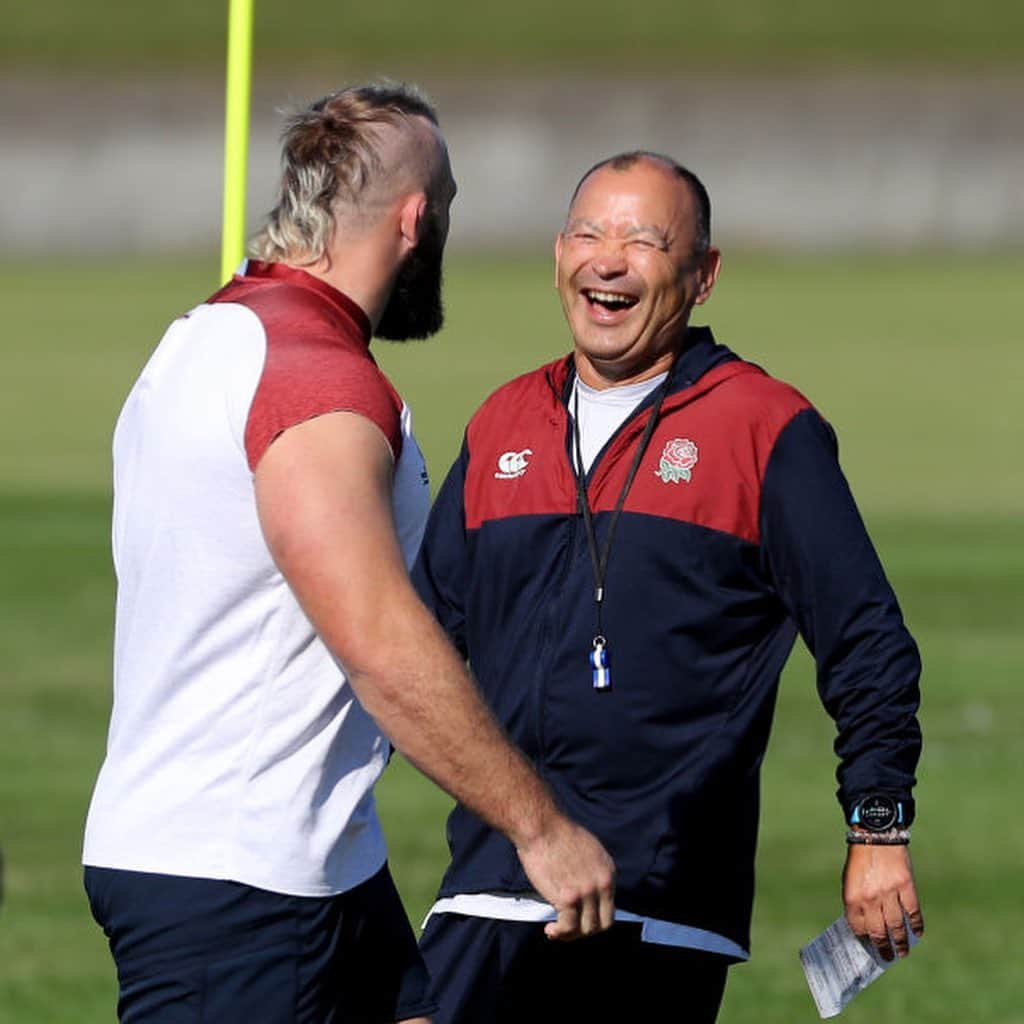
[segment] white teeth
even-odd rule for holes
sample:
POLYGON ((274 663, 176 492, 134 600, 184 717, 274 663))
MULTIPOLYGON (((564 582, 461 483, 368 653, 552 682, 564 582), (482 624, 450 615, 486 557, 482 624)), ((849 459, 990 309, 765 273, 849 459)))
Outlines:
POLYGON ((633 305, 636 301, 635 296, 612 292, 589 289, 584 292, 590 300, 605 303, 624 304, 633 305))

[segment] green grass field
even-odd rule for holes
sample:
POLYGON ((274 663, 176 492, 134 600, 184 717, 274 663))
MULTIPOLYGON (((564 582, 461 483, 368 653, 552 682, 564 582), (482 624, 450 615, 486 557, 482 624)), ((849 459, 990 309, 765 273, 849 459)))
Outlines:
MULTIPOLYGON (((926 942, 845 1011, 850 1023, 1022 1024, 1017 941, 1024 900, 1024 831, 1015 781, 1024 768, 1024 702, 1018 692, 1024 666, 1024 471, 1020 457, 1020 384, 1024 374, 1020 289, 1024 253, 978 256, 853 256, 835 260, 758 257, 730 259, 706 315, 721 339, 806 391, 837 427, 845 467, 924 653, 924 746, 914 853, 928 926, 926 942)), ((0 913, 0 1024, 89 1024, 113 1019, 113 974, 102 936, 87 916, 78 863, 82 819, 102 753, 107 714, 113 589, 108 548, 108 448, 118 405, 169 317, 211 292, 216 262, 212 255, 195 262, 0 266, 0 296, 6 324, 0 343, 0 838, 5 861, 5 898, 0 913)), ((766 770, 753 962, 733 972, 721 1019, 724 1024, 817 1020, 796 960, 797 948, 839 914, 838 877, 844 850, 834 788, 830 724, 817 704, 808 657, 800 650, 787 671, 766 770)), ((438 340, 378 352, 412 406, 436 484, 457 448, 464 420, 483 396, 502 380, 566 350, 567 340, 545 261, 466 260, 449 267, 449 327, 438 340)), ((414 918, 426 908, 443 864, 442 820, 448 800, 399 761, 390 769, 380 792, 396 875, 414 918)))
MULTIPOLYGON (((431 4, 342 4, 321 0, 286 5, 255 0, 255 52, 258 67, 340 67, 356 77, 395 66, 459 71, 541 68, 562 71, 587 67, 600 72, 754 67, 786 69, 828 66, 887 67, 927 66, 942 70, 988 66, 1019 67, 1024 50, 1024 8, 1010 0, 975 0, 974 4, 927 0, 835 6, 808 0, 740 0, 722 5, 697 4, 691 0, 650 0, 634 11, 597 0, 563 0, 556 8, 544 0, 494 5, 465 0, 440 0, 431 4)), ((219 68, 224 58, 227 2, 145 6, 128 0, 104 0, 90 4, 59 0, 39 5, 0 0, 0 61, 3 65, 140 71, 219 68)))

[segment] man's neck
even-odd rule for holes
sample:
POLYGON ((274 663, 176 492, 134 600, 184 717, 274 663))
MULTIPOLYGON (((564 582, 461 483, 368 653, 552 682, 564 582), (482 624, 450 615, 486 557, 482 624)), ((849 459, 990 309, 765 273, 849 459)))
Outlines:
POLYGON ((574 356, 577 375, 582 382, 594 390, 602 390, 640 383, 668 371, 676 360, 677 352, 673 351, 664 354, 654 361, 640 366, 618 367, 593 361, 577 349, 574 356))
POLYGON ((372 244, 372 239, 360 239, 360 244, 352 245, 335 244, 329 254, 315 263, 299 268, 330 285, 356 303, 366 313, 374 332, 388 302, 398 268, 392 260, 388 260, 381 246, 372 244))

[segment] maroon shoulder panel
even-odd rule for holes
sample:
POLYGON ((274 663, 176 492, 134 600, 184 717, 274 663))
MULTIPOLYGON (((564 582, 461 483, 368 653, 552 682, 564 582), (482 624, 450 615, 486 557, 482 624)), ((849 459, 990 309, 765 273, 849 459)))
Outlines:
POLYGON ((538 514, 571 514, 576 505, 572 471, 566 455, 565 442, 568 418, 549 377, 550 366, 511 381, 494 393, 472 419, 466 432, 470 458, 465 486, 466 528, 475 529, 488 520, 538 514))
POLYGON ((216 296, 214 301, 239 303, 254 311, 264 327, 267 347, 263 372, 252 401, 244 435, 248 464, 253 471, 272 441, 291 426, 330 412, 349 411, 365 416, 385 434, 397 462, 401 447, 401 400, 370 354, 364 324, 343 306, 328 302, 318 290, 283 281, 239 278, 216 296))
MULTIPOLYGON (((706 375, 695 386, 667 401, 626 501, 625 510, 675 519, 730 534, 754 544, 760 541, 759 521, 760 491, 767 462, 779 433, 795 414, 810 406, 801 394, 746 362, 728 363, 706 375)), ((591 487, 591 506, 601 510, 613 508, 625 479, 629 456, 604 462, 607 470, 596 472, 591 487)), ((625 437, 617 438, 615 448, 628 444, 630 453, 638 440, 634 435, 631 442, 625 437)), ((637 435, 647 421, 645 416, 629 432, 637 435)))
MULTIPOLYGON (((759 542, 758 510, 765 467, 778 435, 793 416, 811 405, 800 393, 749 363, 734 361, 710 370, 695 385, 668 397, 625 503, 625 511, 680 520, 737 536, 754 544, 759 542)), ((489 520, 532 514, 569 515, 576 510, 575 484, 566 448, 569 418, 550 380, 551 366, 511 382, 493 395, 472 421, 467 433, 470 459, 465 489, 466 526, 473 530, 489 520)), ((589 486, 589 501, 595 513, 614 509, 648 417, 644 413, 620 433, 599 460, 589 486)))

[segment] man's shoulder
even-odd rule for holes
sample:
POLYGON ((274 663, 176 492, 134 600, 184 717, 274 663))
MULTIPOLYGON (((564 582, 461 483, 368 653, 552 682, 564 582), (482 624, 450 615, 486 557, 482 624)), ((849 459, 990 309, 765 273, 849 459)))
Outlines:
POLYGON ((562 358, 515 377, 497 388, 483 401, 471 420, 471 425, 512 415, 519 416, 525 413, 550 408, 559 401, 559 396, 567 378, 567 359, 562 358))
POLYGON ((340 344, 354 353, 369 359, 369 351, 356 324, 315 291, 286 280, 264 279, 242 279, 229 285, 210 298, 209 304, 234 304, 248 308, 259 320, 269 338, 279 342, 327 343, 340 344))
POLYGON ((746 422, 752 424, 783 425, 801 412, 814 409, 814 405, 797 387, 772 375, 759 365, 741 359, 732 365, 743 370, 732 375, 715 391, 722 412, 728 414, 731 422, 746 422))

